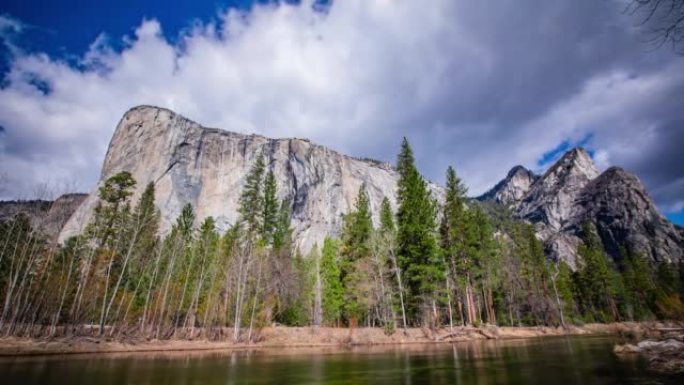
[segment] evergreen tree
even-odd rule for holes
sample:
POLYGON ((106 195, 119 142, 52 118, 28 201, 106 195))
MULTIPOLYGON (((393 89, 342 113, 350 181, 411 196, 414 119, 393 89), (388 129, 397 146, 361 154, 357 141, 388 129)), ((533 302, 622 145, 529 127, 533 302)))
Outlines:
POLYGON ((321 261, 321 273, 323 285, 323 314, 325 322, 330 325, 339 326, 341 320, 342 310, 344 303, 344 289, 341 280, 341 274, 337 243, 332 238, 326 237, 323 245, 321 261))
POLYGON ((193 230, 193 226, 195 219, 194 209, 190 203, 183 206, 181 213, 176 221, 175 228, 178 232, 178 234, 183 240, 188 241, 192 236, 193 230))
POLYGON ((622 276, 629 309, 627 313, 630 318, 634 320, 639 320, 649 318, 652 314, 652 306, 655 302, 656 296, 656 286, 653 280, 653 273, 648 263, 642 255, 623 248, 621 251, 623 268, 622 272, 622 276))
POLYGON ((363 184, 358 193, 354 211, 346 215, 344 219, 344 227, 342 233, 342 243, 341 252, 342 256, 341 269, 341 280, 345 290, 345 299, 344 310, 350 325, 355 326, 356 322, 365 316, 367 309, 363 304, 363 300, 367 298, 367 281, 368 269, 364 267, 370 257, 373 227, 370 209, 370 202, 363 184))
POLYGON ((384 233, 391 233, 395 231, 394 216, 389 199, 386 197, 384 197, 381 204, 380 213, 380 230, 384 233))
POLYGON ((252 242, 255 236, 263 229, 263 224, 262 220, 264 212, 263 178, 265 170, 265 167, 263 155, 259 155, 252 166, 246 178, 241 195, 239 203, 239 212, 241 216, 240 220, 245 224, 244 228, 248 237, 252 242))
POLYGON ((445 200, 440 227, 440 245, 447 268, 447 284, 450 292, 447 296, 457 298, 458 308, 465 310, 465 316, 466 322, 473 324, 478 322, 473 285, 476 271, 475 263, 477 248, 477 233, 473 217, 466 211, 465 204, 467 189, 457 176, 454 168, 449 165, 446 176, 446 189, 445 200))
POLYGON ((619 319, 618 299, 621 289, 618 278, 609 263, 603 247, 592 225, 588 222, 583 222, 581 233, 583 242, 578 249, 578 254, 583 264, 578 273, 578 286, 584 314, 590 319, 605 322, 619 319))
POLYGON ((677 265, 674 263, 669 263, 666 261, 660 261, 656 267, 656 277, 658 290, 667 295, 671 295, 679 293, 681 284, 679 275, 682 273, 678 271, 676 267, 683 266, 682 261, 677 265))
POLYGON ((114 175, 106 180, 103 186, 99 188, 99 195, 102 200, 108 203, 115 205, 119 204, 127 199, 132 193, 131 189, 136 185, 136 182, 130 173, 125 170, 114 175))
POLYGON ((277 220, 274 227, 272 241, 274 251, 278 251, 284 249, 289 249, 291 246, 291 237, 292 231, 290 227, 291 223, 291 203, 288 199, 282 201, 277 216, 277 220))
POLYGON ((407 283, 407 299, 408 311, 414 318, 422 307, 424 317, 428 315, 434 321, 437 317, 436 311, 438 295, 444 275, 443 262, 439 254, 435 231, 435 203, 432 198, 426 182, 415 167, 413 153, 407 140, 404 138, 398 158, 397 167, 400 176, 397 189, 398 203, 397 221, 398 227, 398 262, 407 283))
POLYGON ((146 253, 153 249, 157 241, 157 234, 159 226, 159 213, 155 205, 155 187, 152 181, 146 187, 133 213, 133 219, 140 233, 136 244, 137 254, 142 255, 146 253))
MULTIPOLYGON (((493 324, 497 323, 496 316, 496 312, 494 308, 494 296, 493 292, 499 278, 499 256, 491 225, 488 219, 479 207, 475 206, 472 210, 472 220, 475 226, 477 246, 474 261, 475 268, 476 273, 473 278, 476 282, 475 286, 478 288, 481 296, 481 303, 482 312, 486 317, 488 323, 493 324)), ((544 263, 544 256, 542 251, 542 259, 541 263, 544 263)))
POLYGON ((278 224, 279 204, 276 196, 277 192, 276 181, 273 172, 269 171, 266 176, 264 184, 263 215, 262 213, 262 236, 266 244, 272 244, 273 240, 273 234, 278 224))
POLYGON ((103 185, 98 189, 99 193, 100 201, 96 207, 94 219, 91 225, 91 234, 100 239, 98 242, 100 247, 105 246, 111 239, 112 234, 120 234, 128 229, 127 223, 130 209, 128 203, 128 198, 133 194, 132 190, 136 184, 136 182, 129 172, 122 171, 107 179, 103 185))

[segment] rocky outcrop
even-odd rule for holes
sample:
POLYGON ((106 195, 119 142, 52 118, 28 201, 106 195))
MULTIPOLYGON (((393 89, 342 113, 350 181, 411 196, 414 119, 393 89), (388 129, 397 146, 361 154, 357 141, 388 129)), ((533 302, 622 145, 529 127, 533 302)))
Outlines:
POLYGON ((475 199, 482 201, 490 200, 503 205, 508 206, 516 203, 520 201, 530 189, 533 184, 539 177, 529 170, 519 165, 511 169, 505 178, 484 194, 475 199))
POLYGON ((684 328, 678 327, 673 328, 669 328, 672 332, 666 332, 664 338, 643 340, 635 344, 628 343, 614 346, 614 353, 620 356, 638 354, 642 356, 646 359, 647 367, 650 370, 664 373, 675 374, 680 374, 684 373, 684 334, 682 334, 684 328))
POLYGON ((559 231, 564 225, 566 220, 574 215, 577 208, 575 201, 582 190, 591 180, 597 177, 599 173, 589 155, 584 149, 577 148, 568 152, 559 160, 540 178, 536 181, 517 206, 517 212, 520 217, 534 223, 542 223, 551 231, 559 231))
MULTIPOLYGON (((565 260, 573 267, 577 266, 577 248, 581 241, 579 237, 582 223, 587 220, 594 225, 608 254, 616 260, 621 258, 621 248, 627 248, 644 255, 652 261, 677 261, 683 257, 684 239, 681 233, 659 213, 654 203, 637 177, 621 168, 613 167, 600 174, 588 153, 579 147, 568 152, 542 176, 534 182, 522 197, 509 203, 516 216, 535 225, 539 238, 544 241, 548 253, 552 258, 565 260)), ((508 174, 519 172, 516 167, 508 174)), ((489 197, 491 201, 497 197, 489 197)))
MULTIPOLYGON (((220 230, 224 230, 238 219, 238 202, 245 177, 257 156, 262 153, 269 169, 275 173, 279 198, 292 201, 292 222, 296 244, 305 252, 316 242, 321 243, 325 236, 337 234, 342 224, 342 215, 352 208, 361 185, 365 184, 373 212, 377 215, 382 199, 387 196, 393 205, 398 175, 390 165, 372 160, 349 157, 303 139, 271 139, 257 135, 246 135, 204 127, 169 110, 150 106, 141 106, 129 110, 120 121, 112 138, 102 169, 100 183, 119 171, 129 171, 138 183, 132 199, 137 200, 147 183, 154 182, 156 189, 156 203, 161 213, 161 232, 168 231, 185 204, 190 203, 194 207, 198 223, 208 216, 214 217, 220 230)), ((96 187, 67 223, 60 235, 60 241, 80 232, 88 222, 98 199, 96 187)), ((439 197, 443 192, 433 184, 433 191, 439 197)))
POLYGON ((10 220, 20 213, 22 213, 28 216, 33 227, 41 231, 51 239, 55 239, 67 221, 85 199, 87 195, 85 194, 72 193, 63 195, 53 201, 45 200, 7 201, 0 202, 0 222, 10 220))
POLYGON ((616 258, 620 258, 620 247, 625 247, 643 254, 656 261, 677 261, 682 258, 683 239, 672 224, 660 214, 654 203, 637 177, 619 167, 611 167, 585 187, 576 204, 583 209, 576 218, 572 218, 571 223, 574 227, 568 229, 578 231, 581 221, 588 220, 594 224, 607 252, 616 258))

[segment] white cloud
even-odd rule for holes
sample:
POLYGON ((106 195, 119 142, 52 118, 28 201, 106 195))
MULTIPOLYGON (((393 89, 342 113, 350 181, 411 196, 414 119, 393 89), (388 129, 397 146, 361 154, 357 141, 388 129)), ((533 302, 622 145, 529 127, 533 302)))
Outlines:
POLYGON ((6 130, 0 134, 0 172, 9 175, 8 196, 22 196, 36 183, 47 180, 77 181, 79 190, 89 190, 95 183, 109 139, 120 116, 133 105, 150 104, 168 107, 207 126, 277 137, 306 137, 344 152, 393 161, 401 136, 407 135, 414 145, 421 168, 431 179, 440 179, 447 164, 454 164, 475 193, 483 192, 516 163, 533 167, 539 156, 567 138, 578 139, 591 132, 603 166, 630 158, 629 152, 639 148, 634 135, 644 135, 643 128, 661 125, 669 102, 661 100, 683 88, 682 66, 665 54, 647 56, 614 3, 547 1, 505 1, 493 8, 479 3, 436 0, 431 2, 346 0, 335 2, 328 12, 315 12, 309 4, 256 6, 250 13, 229 12, 208 23, 195 22, 170 44, 157 20, 144 20, 132 36, 124 37, 124 48, 119 53, 109 45, 113 38, 102 33, 82 56, 79 69, 45 54, 16 52, 4 87, 0 91, 0 123, 6 130), (47 85, 49 92, 44 94, 35 84, 47 85))

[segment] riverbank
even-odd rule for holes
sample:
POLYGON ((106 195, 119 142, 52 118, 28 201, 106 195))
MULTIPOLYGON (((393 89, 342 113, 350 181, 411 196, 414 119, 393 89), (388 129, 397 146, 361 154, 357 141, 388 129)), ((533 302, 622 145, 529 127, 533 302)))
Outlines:
POLYGON ((621 344, 615 346, 614 351, 618 356, 626 356, 637 354, 643 356, 646 360, 648 369, 654 371, 665 373, 684 373, 684 327, 680 327, 656 329, 656 332, 646 335, 646 339, 638 342, 621 344))
POLYGON ((581 326, 570 326, 566 328, 540 327, 496 327, 492 326, 443 328, 435 332, 419 328, 409 328, 406 332, 399 330, 389 336, 380 328, 357 328, 353 329, 320 327, 316 329, 312 327, 270 327, 260 330, 254 343, 235 343, 227 341, 209 341, 204 339, 188 340, 153 340, 129 338, 122 340, 86 337, 44 339, 40 340, 10 337, 0 338, 0 356, 22 356, 63 354, 182 351, 276 348, 322 347, 377 345, 429 344, 490 339, 520 339, 550 336, 597 334, 610 334, 636 336, 648 335, 649 331, 666 325, 659 323, 614 323, 610 324, 589 324, 581 326))

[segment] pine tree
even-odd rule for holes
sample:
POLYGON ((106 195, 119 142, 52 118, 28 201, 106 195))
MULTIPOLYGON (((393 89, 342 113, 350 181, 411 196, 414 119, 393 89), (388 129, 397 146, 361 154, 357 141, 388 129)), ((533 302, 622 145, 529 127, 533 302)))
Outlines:
POLYGON ((475 206, 472 210, 472 220, 476 229, 477 251, 475 261, 477 275, 475 275, 476 286, 479 290, 483 309, 480 313, 484 313, 489 324, 497 324, 496 313, 494 307, 494 289, 497 284, 499 276, 499 256, 491 225, 488 219, 479 207, 475 206))
POLYGON ((395 231, 394 216, 389 199, 386 197, 384 197, 381 204, 380 213, 380 230, 384 233, 391 233, 395 231))
POLYGON ((288 199, 282 201, 277 216, 277 220, 274 227, 272 240, 273 250, 278 251, 284 249, 289 249, 291 246, 291 237, 292 231, 290 227, 291 223, 291 203, 288 199))
POLYGON ((279 203, 276 196, 277 192, 276 181, 273 172, 269 171, 266 176, 264 184, 263 212, 262 215, 262 236, 266 244, 272 244, 273 240, 273 234, 278 223, 279 203))
POLYGON ((639 320, 649 318, 652 314, 652 306, 655 302, 657 293, 655 283, 653 280, 653 272, 647 261, 642 255, 624 248, 621 250, 622 258, 622 277, 624 284, 629 309, 628 314, 632 320, 639 320))
POLYGON ((244 228, 250 241, 262 230, 263 223, 262 222, 264 194, 263 193, 263 178, 265 170, 264 157, 259 155, 252 166, 246 178, 241 195, 239 203, 239 212, 241 216, 240 220, 245 224, 244 228))
POLYGON ((472 270, 470 264, 471 259, 468 253, 468 245, 474 241, 474 234, 471 219, 465 209, 465 202, 467 190, 453 168, 449 165, 446 176, 446 186, 445 203, 443 208, 442 219, 439 230, 441 251, 446 265, 447 276, 446 280, 448 303, 450 315, 450 325, 453 325, 453 313, 451 301, 452 296, 457 299, 459 310, 465 305, 466 315, 469 323, 476 323, 473 300, 471 274, 472 270))
POLYGON ((194 209, 190 203, 184 205, 178 218, 176 222, 176 228, 179 234, 185 241, 189 240, 192 236, 193 226, 195 219, 194 209))
POLYGON ((583 222, 581 233, 583 242, 577 250, 583 264, 578 275, 579 281, 578 283, 585 315, 588 315, 590 320, 607 321, 619 320, 618 299, 621 290, 619 278, 609 264, 602 245, 592 225, 588 222, 583 222))
POLYGON ((126 200, 132 193, 131 189, 136 185, 136 182, 129 172, 123 171, 114 175, 106 180, 103 186, 99 188, 99 197, 104 201, 111 204, 118 204, 126 200))
POLYGON ((341 269, 341 278, 345 291, 345 302, 344 306, 345 314, 351 326, 355 326, 356 322, 366 315, 367 308, 364 307, 363 302, 367 297, 366 293, 368 280, 366 276, 369 272, 364 266, 370 257, 373 226, 371 216, 369 199, 363 184, 358 193, 354 211, 346 215, 344 219, 344 227, 342 233, 342 243, 341 252, 342 256, 341 269))
POLYGON ((341 274, 337 243, 332 238, 326 237, 323 245, 321 261, 321 272, 323 291, 323 312, 324 320, 328 325, 339 326, 341 320, 342 310, 344 303, 344 289, 341 280, 341 274))
POLYGON ((135 252, 139 257, 139 264, 133 274, 141 274, 144 269, 144 265, 151 260, 152 256, 150 251, 153 250, 158 240, 157 234, 159 227, 159 214, 158 210, 155 206, 155 187, 152 181, 146 187, 133 213, 133 221, 137 227, 138 235, 135 246, 136 250, 135 252))
POLYGON ((99 246, 103 248, 111 238, 112 234, 119 234, 127 228, 126 224, 127 216, 129 212, 128 199, 132 194, 132 190, 136 184, 136 182, 129 172, 123 171, 114 175, 106 180, 103 186, 99 188, 99 196, 101 201, 96 208, 93 233, 99 238, 99 246))
POLYGON ((400 176, 397 193, 399 206, 397 215, 398 231, 398 261, 407 283, 407 300, 409 313, 415 317, 422 308, 424 316, 428 316, 434 322, 437 318, 436 312, 438 295, 443 279, 444 267, 438 251, 435 233, 435 203, 432 198, 426 182, 415 167, 413 153, 407 140, 404 138, 398 158, 397 167, 400 176))

